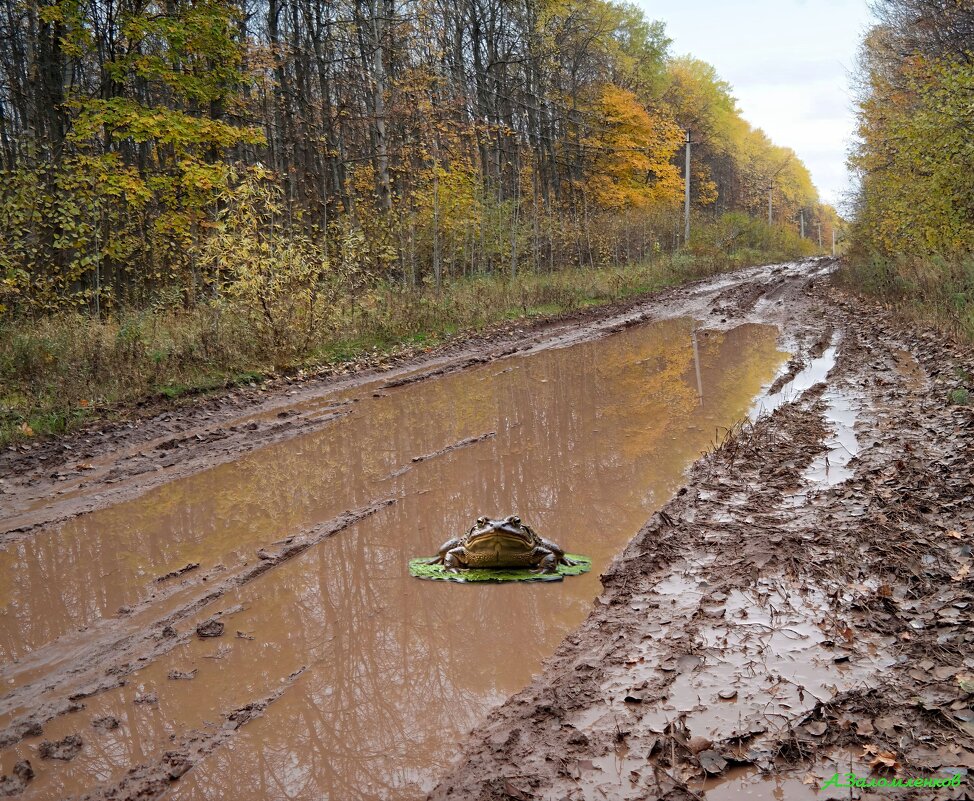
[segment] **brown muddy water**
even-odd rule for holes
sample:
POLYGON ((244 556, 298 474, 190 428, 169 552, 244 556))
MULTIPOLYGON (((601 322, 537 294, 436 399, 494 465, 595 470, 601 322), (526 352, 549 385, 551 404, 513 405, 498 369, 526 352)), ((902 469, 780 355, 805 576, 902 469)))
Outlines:
POLYGON ((120 779, 133 764, 157 761, 176 735, 221 724, 224 713, 274 692, 305 667, 277 701, 176 783, 167 799, 337 799, 420 798, 457 754, 459 740, 498 703, 527 684, 565 635, 581 623, 600 589, 598 574, 681 484, 684 469, 742 417, 785 360, 772 327, 749 324, 726 332, 697 330, 688 318, 638 326, 601 340, 507 359, 436 379, 390 388, 381 381, 320 399, 321 410, 341 415, 316 432, 272 446, 10 544, 0 552, 0 719, 0 727, 30 710, 12 691, 37 683, 85 656, 96 639, 136 633, 207 593, 207 579, 236 573, 258 561, 257 549, 385 498, 394 502, 219 598, 176 626, 181 632, 222 611, 228 634, 213 640, 190 639, 133 674, 124 686, 85 699, 86 709, 51 720, 43 734, 0 752, 0 773, 26 755, 38 773, 23 798, 67 798, 120 779), (444 539, 469 527, 476 516, 517 513, 543 535, 594 560, 593 572, 561 583, 484 586, 423 582, 407 576, 408 559, 433 552, 444 539), (80 733, 85 746, 69 763, 39 759, 38 743, 80 733), (119 729, 94 730, 90 722, 107 714, 119 719, 119 729), (196 561, 200 567, 174 580, 155 579, 196 561), (193 672, 193 680, 167 679, 171 671, 193 672), (134 703, 154 693, 158 703, 134 703))

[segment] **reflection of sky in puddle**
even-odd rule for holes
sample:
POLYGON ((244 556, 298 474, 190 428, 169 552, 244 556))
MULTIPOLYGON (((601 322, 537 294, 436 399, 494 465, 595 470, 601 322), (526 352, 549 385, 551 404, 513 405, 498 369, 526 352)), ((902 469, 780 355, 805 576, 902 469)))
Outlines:
MULTIPOLYGON (((835 657, 846 654, 818 627, 827 605, 813 593, 759 579, 755 589, 745 593, 734 589, 725 600, 703 599, 704 614, 697 616, 699 628, 693 650, 700 664, 677 665, 677 674, 662 703, 642 705, 640 721, 652 731, 662 732, 668 723, 682 716, 692 734, 717 739, 758 730, 771 730, 799 712, 812 709, 817 702, 831 699, 840 691, 863 684, 879 668, 891 663, 882 657, 855 655, 850 663, 835 663, 835 657)), ((694 580, 680 577, 685 584, 682 597, 693 592, 694 580)), ((678 583, 670 578, 669 583, 674 591, 678 583)), ((691 597, 686 601, 695 607, 697 600, 691 597)), ((661 595, 670 597, 670 586, 661 595)))
POLYGON ((823 393, 823 401, 827 404, 824 417, 830 433, 823 442, 827 450, 817 455, 801 475, 800 485, 803 491, 785 497, 785 503, 795 506, 803 504, 809 494, 840 484, 853 476, 855 470, 849 465, 860 451, 862 446, 855 430, 858 414, 851 397, 843 391, 830 387, 823 393))
POLYGON ((764 414, 770 414, 783 405, 797 398, 804 392, 824 380, 835 365, 836 361, 837 345, 832 345, 825 350, 821 356, 812 359, 792 380, 787 383, 776 393, 761 396, 753 405, 750 412, 750 416, 752 420, 764 414))
POLYGON ((844 393, 831 388, 825 392, 823 399, 827 405, 824 415, 831 432, 830 436, 824 441, 828 452, 818 455, 803 475, 804 480, 821 488, 833 486, 846 480, 852 476, 853 472, 848 466, 851 461, 859 452, 861 446, 854 430, 858 415, 850 397, 844 393))
MULTIPOLYGON (((802 474, 800 483, 801 491, 785 496, 784 503, 789 506, 802 506, 811 492, 837 485, 852 477, 853 473, 850 463, 863 447, 855 431, 858 415, 850 395, 830 385, 823 394, 822 399, 826 405, 824 416, 830 433, 824 442, 826 451, 816 456, 802 474)), ((749 415, 753 421, 762 415, 770 414, 785 404, 798 399, 803 392, 826 380, 835 365, 838 345, 834 341, 820 356, 813 359, 776 393, 761 396, 752 406, 749 415)))

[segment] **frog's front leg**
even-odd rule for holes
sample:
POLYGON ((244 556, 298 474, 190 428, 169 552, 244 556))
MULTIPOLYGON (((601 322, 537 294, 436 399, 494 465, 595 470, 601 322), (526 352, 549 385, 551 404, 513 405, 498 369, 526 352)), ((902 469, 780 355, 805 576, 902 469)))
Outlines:
POLYGON ((464 547, 460 545, 448 551, 445 555, 443 562, 444 567, 446 572, 455 573, 459 573, 461 568, 468 567, 465 559, 466 553, 464 547))
POLYGON ((556 573, 559 562, 559 558, 556 552, 546 547, 539 546, 535 550, 533 556, 539 559, 537 568, 531 571, 534 573, 541 574, 549 574, 556 573))
POLYGON ((558 564, 569 566, 573 566, 579 563, 566 557, 564 551, 555 543, 544 538, 540 538, 544 548, 554 553, 558 564))
POLYGON ((426 564, 430 565, 439 564, 445 564, 445 560, 448 552, 460 546, 462 541, 460 538, 452 538, 446 541, 440 548, 436 557, 428 561, 426 564))

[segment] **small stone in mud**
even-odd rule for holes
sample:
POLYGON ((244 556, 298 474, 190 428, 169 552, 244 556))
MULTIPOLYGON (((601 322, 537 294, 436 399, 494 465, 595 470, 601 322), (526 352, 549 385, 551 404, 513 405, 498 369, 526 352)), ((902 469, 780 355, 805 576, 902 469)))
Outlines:
POLYGON ((173 680, 191 680, 195 678, 199 669, 195 668, 189 671, 170 670, 168 674, 168 679, 173 680))
POLYGON ((134 610, 131 606, 123 605, 118 608, 117 614, 121 616, 126 616, 132 614, 134 610))
POLYGON ((167 770, 167 774, 170 780, 174 781, 178 779, 193 767, 193 763, 186 756, 177 752, 166 752, 163 759, 164 764, 167 770))
POLYGON ((5 797, 18 795, 24 791, 28 783, 33 779, 35 775, 29 760, 17 761, 13 768, 12 775, 8 776, 4 774, 0 776, 0 797, 5 797))
POLYGON ((687 746, 692 753, 698 754, 709 749, 713 746, 713 741, 703 736, 692 736, 687 742, 687 746))
POLYGON ((234 729, 238 728, 257 716, 263 711, 265 704, 255 703, 250 703, 234 711, 227 716, 225 724, 225 728, 229 727, 234 729))
POLYGON ((731 700, 737 697, 737 690, 733 689, 725 689, 718 692, 718 697, 723 700, 731 700))
POLYGON ((211 618, 196 627, 196 632, 199 637, 206 638, 219 637, 223 635, 225 627, 224 623, 211 618))
POLYGON ((254 640, 255 638, 254 636, 240 630, 236 630, 236 637, 242 639, 250 640, 254 640))
POLYGON ((571 745, 584 746, 589 744, 589 739, 585 733, 577 730, 569 736, 567 742, 571 745))
POLYGON ((166 625, 162 630, 161 635, 164 638, 172 638, 177 636, 177 633, 174 627, 170 625, 166 625))
POLYGON ((116 717, 109 715, 96 717, 92 722, 92 728, 102 731, 108 731, 118 729, 120 725, 119 721, 116 717))
POLYGON ((67 761, 73 759, 80 751, 83 745, 82 738, 76 734, 72 734, 59 741, 42 741, 39 747, 39 753, 42 759, 51 759, 67 761))
POLYGON ((159 700, 157 694, 153 692, 148 692, 150 693, 137 694, 134 699, 134 704, 147 705, 157 705, 159 700))

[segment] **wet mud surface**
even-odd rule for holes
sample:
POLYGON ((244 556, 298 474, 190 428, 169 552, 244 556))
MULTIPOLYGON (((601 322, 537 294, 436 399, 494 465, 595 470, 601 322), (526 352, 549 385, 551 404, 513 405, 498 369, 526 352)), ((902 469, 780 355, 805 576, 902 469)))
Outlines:
POLYGON ((752 421, 694 466, 684 491, 655 515, 603 575, 604 589, 587 621, 560 646, 537 681, 509 701, 466 742, 464 755, 432 793, 431 798, 602 799, 675 799, 974 798, 974 639, 971 565, 974 524, 974 417, 971 408, 946 405, 947 393, 971 373, 971 350, 951 345, 935 332, 909 330, 882 312, 816 281, 782 328, 794 337, 798 354, 755 406, 752 421), (961 775, 956 787, 892 789, 827 786, 836 773, 845 785, 849 773, 868 780, 961 775))
POLYGON ((658 297, 412 357, 386 371, 271 386, 110 431, 4 456, 0 560, 0 795, 42 799, 81 798, 254 798, 853 798, 867 790, 817 790, 837 770, 875 776, 964 774, 961 788, 896 792, 898 797, 965 798, 974 764, 974 638, 970 574, 974 528, 974 414, 944 401, 970 359, 932 332, 915 332, 830 286, 828 261, 752 269, 669 291, 658 297), (560 546, 593 557, 593 572, 554 584, 469 586, 412 580, 406 566, 478 517, 515 512, 560 546))

